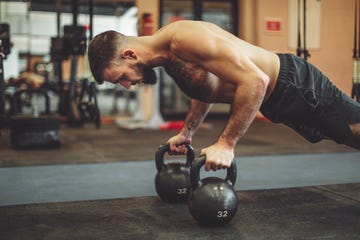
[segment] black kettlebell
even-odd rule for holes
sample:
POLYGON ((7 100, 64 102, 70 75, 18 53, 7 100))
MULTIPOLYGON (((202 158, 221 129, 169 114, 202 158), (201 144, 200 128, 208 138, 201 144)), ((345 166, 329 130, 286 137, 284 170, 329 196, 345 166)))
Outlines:
POLYGON ((205 163, 206 157, 203 155, 195 159, 192 164, 190 172, 190 178, 192 190, 191 191, 188 202, 188 207, 192 216, 200 225, 211 226, 217 226, 225 224, 231 221, 232 218, 236 215, 238 204, 238 199, 233 186, 235 185, 237 175, 236 164, 234 160, 231 166, 227 170, 227 175, 225 179, 214 177, 208 177, 200 180, 200 169, 205 163))
POLYGON ((191 164, 195 157, 195 153, 193 147, 188 144, 186 145, 187 151, 187 156, 186 163, 182 162, 171 162, 167 164, 164 163, 164 156, 170 149, 170 144, 161 145, 156 152, 155 156, 156 166, 158 171, 156 175, 155 181, 155 185, 156 191, 161 199, 165 202, 171 203, 182 202, 187 201, 191 188, 190 183, 189 169, 191 164))

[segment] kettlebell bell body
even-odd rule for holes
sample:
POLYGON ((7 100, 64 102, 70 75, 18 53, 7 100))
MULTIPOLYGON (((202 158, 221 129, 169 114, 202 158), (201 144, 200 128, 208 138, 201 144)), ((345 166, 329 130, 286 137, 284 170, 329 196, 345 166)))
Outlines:
POLYGON ((171 162, 167 164, 164 163, 164 154, 170 150, 169 144, 165 144, 167 145, 160 146, 158 150, 155 155, 156 165, 158 171, 155 178, 155 188, 157 193, 162 200, 169 203, 183 202, 187 201, 191 189, 189 169, 194 158, 195 158, 195 154, 193 149, 191 145, 186 145, 187 149, 187 158, 186 163, 180 162, 171 162))
POLYGON ((200 225, 213 226, 223 225, 231 221, 236 214, 238 206, 238 199, 235 191, 233 187, 236 180, 236 165, 234 161, 231 166, 231 167, 227 169, 227 175, 225 180, 217 177, 208 177, 201 180, 199 176, 201 166, 205 165, 205 156, 201 156, 193 162, 190 173, 190 176, 192 188, 188 202, 188 207, 190 212, 193 217, 200 225))

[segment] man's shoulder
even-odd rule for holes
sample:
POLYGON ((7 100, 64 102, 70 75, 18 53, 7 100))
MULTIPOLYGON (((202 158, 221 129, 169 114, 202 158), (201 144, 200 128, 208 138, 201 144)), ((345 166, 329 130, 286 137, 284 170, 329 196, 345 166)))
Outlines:
POLYGON ((191 29, 200 27, 212 24, 212 23, 207 22, 198 20, 190 20, 182 19, 184 20, 180 20, 167 24, 169 25, 165 25, 169 28, 175 28, 178 30, 189 30, 191 29))

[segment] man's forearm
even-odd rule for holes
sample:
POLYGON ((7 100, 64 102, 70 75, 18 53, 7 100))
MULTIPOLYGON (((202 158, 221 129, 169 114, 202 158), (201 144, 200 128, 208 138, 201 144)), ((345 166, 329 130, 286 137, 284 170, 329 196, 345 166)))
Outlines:
POLYGON ((190 109, 185 119, 183 129, 182 127, 181 133, 186 136, 191 138, 199 127, 207 115, 211 108, 213 104, 206 103, 198 101, 199 100, 192 99, 190 109))

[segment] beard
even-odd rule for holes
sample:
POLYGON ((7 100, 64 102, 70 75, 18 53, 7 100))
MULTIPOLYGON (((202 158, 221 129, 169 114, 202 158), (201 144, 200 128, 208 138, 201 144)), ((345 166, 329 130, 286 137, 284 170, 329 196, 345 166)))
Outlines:
POLYGON ((149 66, 142 63, 137 63, 136 66, 139 72, 141 73, 144 85, 145 84, 149 84, 153 85, 157 83, 157 77, 156 73, 153 69, 153 68, 149 66))

